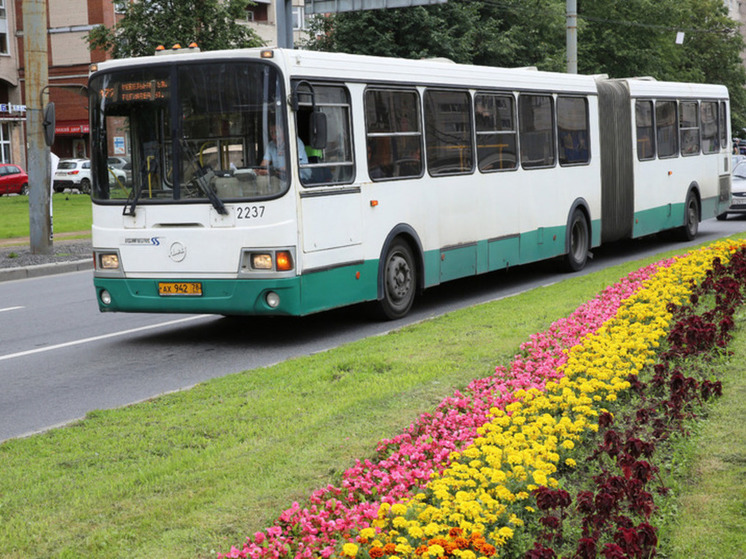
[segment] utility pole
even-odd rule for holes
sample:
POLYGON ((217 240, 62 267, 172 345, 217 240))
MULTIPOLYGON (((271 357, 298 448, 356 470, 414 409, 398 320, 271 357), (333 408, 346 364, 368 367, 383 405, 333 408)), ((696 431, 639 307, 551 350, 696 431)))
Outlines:
POLYGON ((567 61, 567 73, 573 74, 577 74, 577 0, 567 0, 566 5, 566 39, 567 61))
POLYGON ((45 144, 43 121, 43 103, 42 94, 48 81, 47 15, 46 0, 23 0, 22 7, 24 27, 24 56, 25 100, 27 109, 26 132, 28 149, 29 205, 30 248, 32 254, 48 254, 52 252, 52 226, 50 212, 50 162, 49 147, 45 144))
POLYGON ((280 48, 294 49, 293 33, 292 0, 276 0, 276 12, 278 44, 280 48))

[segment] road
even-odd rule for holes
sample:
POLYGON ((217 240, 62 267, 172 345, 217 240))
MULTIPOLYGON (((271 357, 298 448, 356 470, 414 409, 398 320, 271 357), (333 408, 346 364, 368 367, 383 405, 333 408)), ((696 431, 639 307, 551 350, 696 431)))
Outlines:
MULTIPOLYGON (((293 357, 310 354, 462 308, 559 281, 570 276, 557 272, 553 263, 541 263, 463 280, 432 288, 420 296, 408 318, 392 322, 372 322, 361 305, 302 318, 258 318, 232 319, 215 316, 104 314, 97 312, 90 271, 5 282, 0 285, 0 441, 44 430, 84 417, 90 410, 112 408, 136 402, 170 391, 184 389, 208 379, 268 365, 293 357)), ((662 235, 605 246, 594 251, 594 257, 582 274, 671 249, 679 249, 746 230, 746 217, 720 222, 712 219, 702 223, 695 243, 680 243, 662 235)))

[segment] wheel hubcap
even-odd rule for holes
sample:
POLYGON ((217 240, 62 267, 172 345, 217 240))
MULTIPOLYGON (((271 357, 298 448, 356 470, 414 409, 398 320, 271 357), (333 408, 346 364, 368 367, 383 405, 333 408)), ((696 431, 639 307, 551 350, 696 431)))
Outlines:
POLYGON ((387 282, 388 290, 393 299, 400 301, 408 296, 411 289, 411 271, 407 262, 404 258, 399 255, 394 255, 390 260, 387 269, 387 282))

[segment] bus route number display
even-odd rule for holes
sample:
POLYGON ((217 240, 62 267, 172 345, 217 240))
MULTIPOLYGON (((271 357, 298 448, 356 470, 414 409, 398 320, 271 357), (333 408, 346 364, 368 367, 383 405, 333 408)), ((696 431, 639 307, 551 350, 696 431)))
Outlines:
POLYGON ((113 84, 111 87, 103 88, 100 92, 101 97, 110 102, 122 102, 127 103, 153 101, 166 100, 169 96, 169 84, 167 80, 161 79, 156 79, 152 80, 126 81, 113 84))

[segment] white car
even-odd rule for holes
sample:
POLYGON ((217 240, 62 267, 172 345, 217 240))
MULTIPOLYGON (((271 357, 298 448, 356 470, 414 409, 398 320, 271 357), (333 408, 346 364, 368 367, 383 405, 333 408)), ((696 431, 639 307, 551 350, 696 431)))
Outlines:
POLYGON ((728 214, 746 214, 746 158, 734 166, 732 173, 731 194, 731 202, 730 206, 726 212, 717 216, 718 221, 726 219, 728 214))
POLYGON ((91 190, 91 164, 89 159, 64 159, 59 161, 53 180, 53 190, 60 193, 66 189, 76 189, 83 193, 90 194, 91 190))
POLYGON ((129 182, 126 171, 125 170, 108 166, 109 182, 112 183, 116 182, 120 186, 126 186, 129 182))

